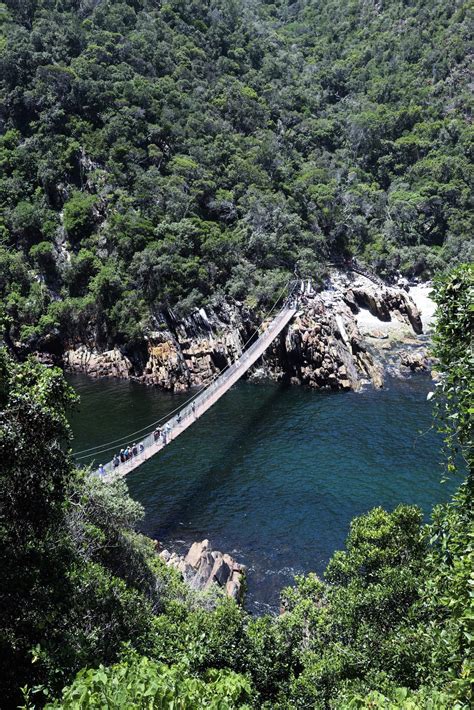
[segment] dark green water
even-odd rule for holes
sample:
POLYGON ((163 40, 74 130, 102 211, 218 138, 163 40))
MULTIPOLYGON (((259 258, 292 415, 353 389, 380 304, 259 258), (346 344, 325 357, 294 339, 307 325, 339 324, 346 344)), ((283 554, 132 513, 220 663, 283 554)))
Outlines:
MULTIPOLYGON (((208 537, 215 548, 226 551, 248 566, 248 607, 255 612, 278 607, 278 591, 297 574, 313 570, 321 574, 332 553, 343 546, 351 518, 379 505, 392 510, 399 502, 418 504, 428 514, 433 504, 448 500, 455 483, 441 484, 440 441, 432 427, 431 408, 425 397, 431 386, 429 378, 420 376, 404 381, 389 381, 386 390, 323 395, 303 388, 241 382, 172 445, 127 477, 131 495, 144 505, 146 513, 142 528, 146 534, 178 549, 186 548, 194 541, 208 537)), ((69 378, 82 397, 81 411, 72 418, 76 450, 114 439, 146 425, 182 402, 187 396, 166 395, 156 389, 121 381, 95 381, 76 376, 69 378)))

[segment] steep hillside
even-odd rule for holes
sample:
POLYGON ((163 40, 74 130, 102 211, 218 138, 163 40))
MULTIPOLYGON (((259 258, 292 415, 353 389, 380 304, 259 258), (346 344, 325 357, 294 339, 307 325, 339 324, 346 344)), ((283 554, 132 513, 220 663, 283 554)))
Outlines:
POLYGON ((93 337, 100 347, 140 343, 147 330, 157 330, 157 315, 170 306, 179 315, 220 296, 245 300, 255 307, 268 301, 295 270, 318 281, 328 260, 356 254, 387 276, 399 269, 408 275, 429 273, 470 257, 472 225, 469 210, 469 3, 456 0, 312 0, 265 2, 254 0, 102 0, 10 0, 0 5, 1 146, 0 297, 7 316, 7 337, 32 349, 57 348, 62 342, 93 337))

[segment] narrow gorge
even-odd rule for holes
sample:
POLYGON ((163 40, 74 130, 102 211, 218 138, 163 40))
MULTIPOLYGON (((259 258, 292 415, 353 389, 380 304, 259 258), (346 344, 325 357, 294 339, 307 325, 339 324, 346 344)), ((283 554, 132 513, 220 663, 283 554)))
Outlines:
MULTIPOLYGON (((302 384, 317 389, 357 391, 363 384, 370 383, 378 389, 383 386, 385 368, 389 367, 390 373, 403 376, 411 370, 429 368, 424 348, 423 327, 420 312, 407 286, 386 286, 375 283, 365 276, 333 270, 324 287, 316 292, 307 281, 296 317, 249 374, 249 379, 265 379, 302 384)), ((113 377, 134 380, 173 392, 181 392, 193 387, 202 387, 242 354, 246 344, 252 341, 260 324, 257 314, 240 302, 222 299, 218 304, 198 311, 188 318, 177 321, 171 312, 159 324, 159 329, 144 335, 145 349, 125 352, 117 348, 101 352, 91 344, 70 344, 64 350, 62 361, 66 371, 86 374, 92 377, 113 377)))

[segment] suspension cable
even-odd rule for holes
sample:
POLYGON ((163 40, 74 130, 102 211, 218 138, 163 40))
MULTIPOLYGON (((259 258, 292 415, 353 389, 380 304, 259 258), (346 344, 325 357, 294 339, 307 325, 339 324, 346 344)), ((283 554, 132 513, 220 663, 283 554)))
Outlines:
POLYGON ((147 425, 140 429, 104 444, 100 444, 80 451, 73 454, 76 459, 79 460, 90 458, 114 449, 116 444, 124 443, 132 439, 138 434, 152 429, 159 424, 167 420, 175 413, 181 410, 190 402, 198 397, 203 391, 209 387, 228 369, 238 361, 244 352, 245 348, 258 332, 265 321, 272 314, 291 282, 291 278, 285 285, 270 310, 266 312, 260 325, 252 333, 242 346, 242 353, 232 362, 230 362, 220 370, 212 375, 210 380, 204 384, 187 399, 178 406, 152 423, 147 425))
MULTIPOLYGON (((223 368, 212 376, 210 380, 193 393, 192 396, 183 402, 177 407, 161 417, 161 418, 141 429, 110 442, 77 452, 74 456, 79 460, 90 458, 114 449, 117 446, 108 446, 111 444, 124 443, 132 438, 137 434, 152 428, 158 424, 169 419, 173 413, 181 410, 190 402, 198 397, 202 392, 213 384, 224 372, 235 364, 241 356, 239 356, 234 361, 229 363, 223 368), (105 446, 109 448, 100 448, 105 446), (87 454, 80 456, 78 454, 87 454)), ((254 330, 242 347, 242 351, 259 331, 262 324, 272 313, 281 299, 290 282, 289 280, 272 307, 265 315, 260 326, 254 330)))

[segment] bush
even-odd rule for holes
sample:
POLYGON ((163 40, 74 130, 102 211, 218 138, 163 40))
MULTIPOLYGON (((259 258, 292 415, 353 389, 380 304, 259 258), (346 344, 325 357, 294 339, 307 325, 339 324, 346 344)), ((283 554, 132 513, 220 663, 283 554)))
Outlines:
POLYGON ((100 709, 106 707, 110 710, 140 710, 144 708, 187 710, 218 710, 251 709, 248 703, 252 698, 251 686, 246 678, 225 670, 209 670, 203 678, 193 677, 178 666, 170 667, 133 654, 128 654, 125 660, 110 668, 100 667, 95 670, 81 670, 71 687, 64 689, 60 702, 46 705, 46 710, 87 710, 95 708, 100 709))
POLYGON ((63 218, 63 223, 67 234, 71 241, 76 244, 88 238, 91 234, 94 228, 96 222, 94 209, 96 204, 96 200, 95 196, 81 192, 75 191, 64 205, 63 218))

